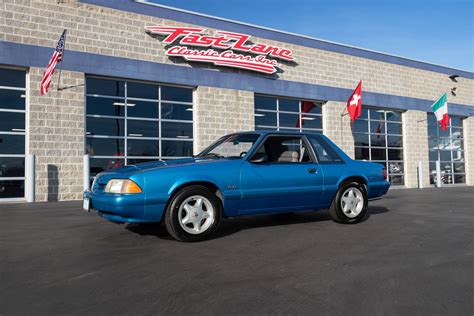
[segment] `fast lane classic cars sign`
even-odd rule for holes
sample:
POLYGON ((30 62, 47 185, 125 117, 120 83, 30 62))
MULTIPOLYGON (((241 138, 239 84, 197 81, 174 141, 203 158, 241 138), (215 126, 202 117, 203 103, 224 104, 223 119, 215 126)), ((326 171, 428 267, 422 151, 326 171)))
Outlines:
POLYGON ((176 45, 169 47, 166 52, 166 56, 183 58, 188 61, 211 63, 217 66, 223 66, 244 69, 269 74, 274 74, 279 66, 278 62, 273 58, 289 61, 294 61, 291 50, 259 43, 254 44, 249 42, 251 36, 245 34, 222 31, 218 31, 214 36, 203 34, 207 29, 196 27, 177 27, 155 26, 145 26, 146 31, 152 34, 157 34, 165 36, 162 42, 170 45, 176 42, 176 45))

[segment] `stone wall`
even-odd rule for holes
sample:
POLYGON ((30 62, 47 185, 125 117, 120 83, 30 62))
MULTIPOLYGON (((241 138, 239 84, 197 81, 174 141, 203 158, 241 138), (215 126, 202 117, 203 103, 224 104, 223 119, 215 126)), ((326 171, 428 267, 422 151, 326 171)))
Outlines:
POLYGON ((218 138, 226 134, 239 131, 254 130, 254 96, 252 92, 225 89, 205 87, 198 87, 195 92, 194 97, 195 106, 194 107, 194 151, 196 154, 218 138))
POLYGON ((36 201, 75 200, 82 198, 82 185, 84 142, 84 74, 75 72, 62 71, 61 77, 60 92, 57 85, 58 73, 54 78, 49 92, 45 96, 40 95, 39 90, 43 70, 38 68, 30 68, 29 77, 29 90, 28 133, 29 137, 28 144, 30 154, 36 155, 36 201))
POLYGON ((329 101, 322 106, 323 121, 323 128, 324 134, 330 138, 335 143, 348 155, 352 158, 354 158, 354 141, 351 123, 349 115, 346 114, 342 116, 343 113, 347 113, 346 108, 346 103, 340 102, 329 101))

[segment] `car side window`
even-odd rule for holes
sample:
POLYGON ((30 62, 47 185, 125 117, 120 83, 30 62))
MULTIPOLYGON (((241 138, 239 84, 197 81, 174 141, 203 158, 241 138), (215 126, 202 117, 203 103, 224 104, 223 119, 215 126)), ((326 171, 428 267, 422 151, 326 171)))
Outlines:
POLYGON ((321 136, 310 136, 309 139, 317 156, 319 164, 320 163, 339 163, 343 162, 342 158, 339 155, 321 136))
POLYGON ((305 141, 300 136, 269 136, 260 147, 254 155, 257 156, 264 162, 275 163, 300 163, 311 162, 311 158, 305 141))

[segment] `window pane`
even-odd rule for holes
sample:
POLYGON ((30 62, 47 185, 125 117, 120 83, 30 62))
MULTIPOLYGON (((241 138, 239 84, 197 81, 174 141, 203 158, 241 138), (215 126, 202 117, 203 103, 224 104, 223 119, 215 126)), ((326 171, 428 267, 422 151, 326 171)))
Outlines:
POLYGON ((464 161, 464 151, 458 150, 452 152, 453 161, 464 161))
POLYGON ((386 147, 386 143, 385 136, 384 134, 377 134, 375 135, 373 134, 370 136, 371 140, 371 146, 374 147, 386 147))
POLYGON ((385 124, 384 122, 372 121, 370 123, 370 133, 375 134, 384 134, 385 132, 385 124))
POLYGON ((392 185, 404 185, 404 176, 400 176, 396 175, 398 176, 390 176, 389 179, 392 185))
POLYGON ((0 198, 20 198, 24 197, 24 180, 9 180, 1 181, 0 179, 0 198))
POLYGON ((386 111, 386 115, 387 121, 392 122, 402 122, 401 115, 402 117, 402 113, 393 111, 386 111))
POLYGON ((322 129, 322 118, 321 116, 317 116, 303 115, 302 120, 302 127, 306 129, 322 129))
POLYGON ((276 110, 276 98, 272 97, 267 97, 255 95, 254 98, 255 105, 255 109, 261 109, 272 110, 276 110))
POLYGON ((465 164, 463 163, 454 163, 454 172, 457 173, 465 173, 465 164))
POLYGON ((364 160, 368 160, 370 159, 369 154, 369 148, 364 148, 356 147, 355 150, 355 159, 364 160))
POLYGON ((189 141, 162 141, 162 156, 165 157, 169 157, 178 156, 185 157, 192 156, 193 152, 193 143, 189 141))
POLYGON ((162 137, 165 138, 192 138, 193 136, 193 126, 191 123, 171 122, 162 122, 162 137))
MULTIPOLYGON (((380 149, 372 148, 371 151, 371 159, 374 160, 386 160, 386 149, 380 149)), ((393 159, 395 160, 395 158, 390 158, 393 159)))
POLYGON ((87 94, 94 94, 110 96, 118 96, 125 97, 124 90, 125 92, 124 82, 120 81, 101 79, 91 78, 87 78, 86 83, 86 88, 87 94))
POLYGON ((298 100, 284 99, 279 99, 279 111, 287 111, 299 113, 299 106, 300 102, 298 100))
POLYGON ((256 110, 255 113, 255 125, 273 126, 277 126, 277 113, 275 112, 264 112, 256 110))
POLYGON ((357 119, 353 124, 354 133, 355 132, 368 133, 368 121, 361 120, 357 119))
POLYGON ((370 109, 369 108, 370 115, 370 119, 373 120, 379 120, 384 121, 385 119, 385 112, 384 110, 370 109))
POLYGON ((402 147, 403 145, 403 137, 401 136, 388 136, 388 147, 402 147))
POLYGON ((453 127, 451 128, 452 132, 452 138, 457 139, 463 138, 463 129, 461 128, 453 127))
POLYGON ((93 135, 114 136, 124 136, 124 119, 117 119, 101 118, 87 117, 86 119, 87 135, 93 135))
POLYGON ((391 161, 389 162, 388 163, 388 172, 391 174, 402 174, 404 173, 404 169, 403 162, 395 162, 391 161))
POLYGON ((0 112, 0 131, 13 132, 24 132, 25 130, 25 114, 23 113, 5 112, 0 112))
POLYGON ((150 102, 133 100, 129 100, 128 103, 134 104, 134 106, 128 106, 127 109, 127 116, 130 117, 137 117, 154 119, 158 119, 159 117, 158 112, 158 108, 159 106, 157 102, 150 102))
POLYGON ((130 156, 159 156, 159 141, 157 140, 146 140, 128 139, 127 144, 127 155, 130 156))
POLYGON ((454 183, 466 183, 466 178, 464 174, 455 174, 454 177, 454 183))
POLYGON ((291 127, 296 128, 298 123, 299 117, 299 115, 297 114, 280 113, 279 119, 280 119, 279 125, 281 126, 279 127, 291 127))
POLYGON ((354 133, 354 136, 355 146, 368 146, 369 144, 368 138, 368 134, 364 134, 354 133))
POLYGON ((25 152, 25 136, 23 135, 6 135, 0 134, 0 153, 3 154, 24 154, 25 152))
POLYGON ((86 145, 86 153, 92 156, 124 156, 124 139, 98 138, 93 138, 87 137, 86 140, 87 144, 86 145))
POLYGON ((428 135, 431 137, 437 138, 438 137, 437 130, 437 126, 435 125, 429 125, 428 128, 428 135))
POLYGON ((441 130, 443 129, 439 127, 438 129, 438 133, 439 137, 450 137, 450 132, 449 128, 446 130, 441 130))
POLYGON ((451 152, 446 150, 440 150, 440 160, 443 161, 451 161, 451 152))
POLYGON ((429 153, 429 160, 432 161, 437 161, 438 159, 438 151, 430 150, 429 153))
POLYGON ((147 163, 159 161, 159 159, 158 158, 142 159, 137 159, 131 158, 133 159, 128 159, 127 162, 128 165, 134 165, 142 163, 147 163))
POLYGON ((125 102, 124 99, 114 99, 95 97, 87 97, 87 114, 103 115, 112 116, 124 116, 125 106, 123 106, 125 102))
POLYGON ((387 123, 387 134, 396 134, 401 135, 402 133, 402 124, 394 123, 387 123))
POLYGON ((357 119, 368 119, 368 110, 369 109, 362 107, 362 109, 360 117, 357 119))
POLYGON ((25 99, 26 101, 25 94, 26 92, 23 91, 9 90, 0 89, 0 108, 5 109, 25 110, 25 99))
POLYGON ((99 173, 105 171, 117 168, 124 167, 125 163, 123 158, 91 158, 90 161, 90 170, 91 176, 94 176, 99 173))
POLYGON ((436 127, 437 125, 438 127, 438 123, 436 118, 434 114, 432 113, 428 113, 428 125, 436 127))
POLYGON ((192 102, 192 96, 193 90, 189 88, 185 88, 168 86, 161 86, 161 100, 171 101, 188 102, 192 102))
POLYGON ((24 177, 25 175, 25 159, 20 157, 21 158, 15 157, 0 157, 0 178, 3 177, 24 177))
POLYGON ((448 150, 451 149, 451 140, 448 138, 440 138, 438 139, 439 145, 439 149, 444 149, 448 150))
POLYGON ((396 149, 388 149, 388 159, 391 160, 403 160, 403 154, 402 150, 396 149))
POLYGON ((428 142, 429 149, 432 150, 438 149, 438 138, 436 137, 429 137, 428 142))
POLYGON ((301 111, 302 113, 315 114, 322 114, 322 108, 320 104, 315 102, 309 101, 301 101, 301 111))
POLYGON ((154 137, 158 138, 159 136, 159 122, 157 121, 148 121, 132 120, 128 120, 127 123, 127 135, 131 137, 154 137))
POLYGON ((164 119, 183 120, 187 120, 191 121, 193 118, 193 112, 192 105, 187 105, 167 103, 162 103, 161 114, 161 118, 164 119))
POLYGON ((133 98, 137 98, 148 99, 158 100, 158 94, 159 86, 157 85, 148 84, 132 82, 127 82, 127 97, 133 98))
POLYGON ((462 119, 458 117, 451 117, 450 120, 451 126, 462 127, 462 119))
POLYGON ((21 70, 5 69, 0 69, 0 86, 8 86, 12 87, 25 88, 25 80, 26 72, 21 70))

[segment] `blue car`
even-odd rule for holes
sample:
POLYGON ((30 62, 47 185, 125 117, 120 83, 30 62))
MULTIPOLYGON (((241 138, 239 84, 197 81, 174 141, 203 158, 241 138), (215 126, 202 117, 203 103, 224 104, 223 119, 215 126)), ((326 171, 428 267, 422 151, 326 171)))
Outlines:
POLYGON ((378 198, 386 194, 390 186, 385 168, 380 164, 353 160, 324 135, 298 132, 254 131, 231 134, 222 137, 198 155, 191 158, 139 164, 97 174, 90 191, 84 192, 84 209, 95 209, 101 217, 116 222, 164 222, 171 236, 180 241, 198 241, 207 238, 217 227, 222 218, 249 215, 324 209, 328 209, 333 220, 342 223, 357 223, 365 216, 369 200, 378 198))

